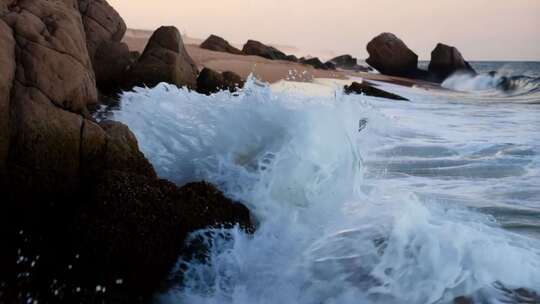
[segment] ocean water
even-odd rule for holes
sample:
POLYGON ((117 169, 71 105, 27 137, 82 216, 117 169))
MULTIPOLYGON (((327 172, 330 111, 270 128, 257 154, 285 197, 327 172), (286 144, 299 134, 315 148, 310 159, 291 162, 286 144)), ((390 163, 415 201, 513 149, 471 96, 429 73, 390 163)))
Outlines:
POLYGON ((383 88, 409 98, 412 102, 398 102, 372 97, 343 95, 340 84, 322 84, 330 94, 316 94, 294 89, 279 89, 250 79, 243 91, 233 95, 227 92, 206 96, 163 84, 153 89, 141 88, 123 95, 120 108, 112 112, 113 118, 128 124, 138 138, 141 149, 153 164, 160 176, 179 183, 203 179, 213 182, 230 197, 246 204, 253 212, 259 229, 251 236, 238 229, 215 229, 194 234, 192 239, 203 238, 209 250, 204 259, 178 261, 178 269, 183 269, 184 280, 156 298, 159 303, 270 303, 328 304, 369 303, 453 303, 454 298, 465 295, 480 303, 535 303, 531 296, 511 291, 521 287, 540 293, 540 96, 538 92, 538 64, 524 64, 524 69, 495 63, 484 70, 500 69, 500 75, 471 77, 457 76, 446 81, 440 91, 378 83, 383 88), (504 91, 500 84, 503 76, 514 76, 511 89, 504 91))

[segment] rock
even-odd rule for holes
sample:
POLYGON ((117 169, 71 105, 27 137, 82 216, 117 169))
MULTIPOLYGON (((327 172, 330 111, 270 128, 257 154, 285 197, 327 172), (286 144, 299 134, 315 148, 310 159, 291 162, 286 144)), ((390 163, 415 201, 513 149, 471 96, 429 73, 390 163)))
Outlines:
POLYGON ((0 189, 3 182, 3 178, 5 174, 7 155, 8 157, 10 135, 9 128, 10 96, 13 80, 15 76, 15 41, 10 27, 0 19, 0 45, 2 46, 0 49, 0 66, 2 70, 0 74, 0 189))
POLYGON ((200 46, 201 48, 220 52, 224 52, 233 54, 242 55, 243 55, 243 52, 229 44, 226 40, 220 37, 215 35, 210 35, 200 46))
POLYGON ((128 73, 125 88, 128 89, 134 86, 144 86, 153 87, 162 82, 166 82, 172 84, 182 87, 195 88, 198 70, 194 62, 185 49, 180 33, 176 27, 166 26, 162 26, 153 33, 143 53, 135 64, 131 68, 128 73))
POLYGON ((248 40, 244 46, 242 51, 247 55, 253 55, 263 57, 272 60, 287 60, 287 55, 275 48, 270 46, 265 45, 258 41, 252 40, 248 40))
POLYGON ((418 67, 418 56, 407 47, 405 43, 393 34, 389 33, 382 33, 370 41, 367 46, 369 57, 366 62, 381 73, 387 75, 409 77, 417 73, 418 67))
POLYGON ((140 294, 149 296, 167 277, 181 252, 184 240, 190 232, 207 227, 231 226, 238 223, 247 230, 252 230, 249 211, 245 206, 231 201, 211 185, 203 182, 189 184, 179 188, 167 181, 152 179, 143 176, 113 171, 108 171, 92 191, 92 195, 82 209, 73 224, 74 237, 82 242, 77 250, 80 254, 80 263, 73 267, 83 267, 81 273, 93 277, 89 282, 98 282, 109 287, 113 293, 115 289, 128 290, 130 294, 140 294), (115 284, 117 279, 122 278, 122 285, 115 284))
POLYGON ((96 83, 99 90, 102 94, 110 95, 118 92, 121 90, 125 77, 127 71, 136 60, 129 50, 128 46, 124 43, 107 41, 102 43, 95 53, 93 65, 96 77, 96 83))
POLYGON ((383 98, 397 100, 403 100, 408 101, 408 99, 400 96, 374 87, 368 84, 364 83, 353 82, 351 85, 343 87, 346 94, 363 94, 367 96, 370 96, 383 98))
POLYGON ((243 87, 244 83, 240 76, 232 72, 227 72, 219 73, 208 68, 204 68, 199 75, 197 82, 197 90, 199 93, 209 95, 213 93, 218 92, 222 90, 229 90, 230 92, 234 92, 239 88, 243 87))
POLYGON ((312 66, 317 69, 321 69, 326 70, 331 69, 331 67, 326 65, 320 61, 320 59, 316 57, 312 57, 314 58, 301 58, 300 61, 303 65, 304 64, 312 66))
POLYGON ((463 73, 475 75, 476 73, 467 61, 465 61, 462 55, 457 48, 439 43, 431 54, 431 59, 428 70, 432 74, 436 81, 441 82, 450 76, 455 73, 463 73))
POLYGON ((294 55, 287 55, 285 59, 285 60, 293 62, 299 62, 299 59, 294 55))
POLYGON ((120 42, 126 31, 126 25, 124 21, 115 9, 108 4, 106 0, 78 0, 79 7, 86 35, 86 41, 90 57, 93 61, 95 54, 103 42, 120 42))
POLYGON ((335 64, 334 64, 331 62, 325 62, 324 65, 325 69, 328 70, 335 70, 336 68, 335 64))
POLYGON ((132 173, 155 178, 156 174, 152 166, 141 151, 139 149, 137 139, 127 126, 119 122, 111 121, 104 121, 100 123, 100 127, 105 131, 107 139, 106 153, 104 159, 104 167, 108 170, 113 170, 132 173))
POLYGON ((344 55, 338 56, 328 61, 334 64, 337 68, 350 69, 354 69, 357 65, 357 59, 348 54, 344 55))

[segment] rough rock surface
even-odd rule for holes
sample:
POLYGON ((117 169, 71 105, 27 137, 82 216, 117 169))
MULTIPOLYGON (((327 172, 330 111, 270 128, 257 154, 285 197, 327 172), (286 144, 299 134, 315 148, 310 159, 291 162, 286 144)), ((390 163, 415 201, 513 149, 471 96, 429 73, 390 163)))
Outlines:
POLYGON ((272 60, 288 60, 287 55, 275 48, 270 46, 265 45, 258 41, 252 40, 248 40, 244 46, 242 52, 248 55, 253 55, 258 56, 272 60))
POLYGON ((428 70, 432 74, 436 81, 442 82, 448 77, 455 73, 459 73, 476 74, 475 70, 470 65, 463 57, 457 48, 439 43, 431 54, 431 59, 428 70))
POLYGON ((391 33, 382 33, 370 41, 367 46, 369 57, 366 61, 368 64, 383 74, 397 76, 409 76, 416 74, 418 70, 418 56, 411 50, 407 46, 403 41, 391 33))
POLYGON ((408 99, 392 93, 376 88, 370 84, 354 82, 350 85, 344 87, 344 92, 347 94, 363 94, 367 96, 370 96, 383 98, 397 100, 403 100, 407 101, 408 99))
POLYGON ((153 87, 162 82, 166 82, 172 84, 182 87, 195 88, 198 70, 194 62, 185 49, 180 33, 177 28, 170 26, 162 26, 155 31, 151 37, 143 53, 135 64, 130 68, 127 78, 126 88, 130 88, 134 86, 144 86, 153 87))
POLYGON ((98 88, 101 93, 110 95, 115 93, 121 89, 127 71, 135 61, 126 43, 107 41, 102 43, 95 53, 93 63, 96 79, 96 83, 98 88))
POLYGON ((220 52, 224 52, 233 54, 242 55, 243 53, 242 51, 236 48, 229 44, 229 42, 224 39, 220 37, 215 35, 210 35, 200 46, 201 48, 220 52))
POLYGON ((9 130, 10 96, 11 90, 16 68, 14 59, 15 55, 15 41, 10 27, 0 19, 0 65, 1 69, 0 78, 0 188, 2 181, 6 166, 6 162, 8 154, 10 134, 9 130))
POLYGON ((197 90, 199 93, 209 95, 213 93, 218 92, 222 90, 230 90, 228 91, 233 92, 240 88, 244 86, 244 82, 240 76, 232 72, 227 71, 222 73, 217 72, 208 68, 204 68, 199 75, 197 82, 197 90))
POLYGON ((108 4, 106 0, 78 0, 79 7, 82 17, 82 19, 86 34, 86 41, 90 58, 93 60, 95 54, 100 46, 104 42, 120 42, 126 31, 126 25, 124 21, 115 9, 108 4))

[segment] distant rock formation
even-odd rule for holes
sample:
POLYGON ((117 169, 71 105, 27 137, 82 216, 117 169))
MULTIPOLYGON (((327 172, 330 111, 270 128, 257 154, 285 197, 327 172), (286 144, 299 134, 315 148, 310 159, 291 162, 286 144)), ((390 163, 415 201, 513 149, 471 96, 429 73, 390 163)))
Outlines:
POLYGON ((396 100, 408 101, 408 99, 392 93, 376 88, 373 86, 364 82, 362 83, 354 82, 350 85, 344 87, 344 92, 347 94, 364 94, 362 95, 377 97, 389 99, 396 100))
POLYGON ((367 46, 369 57, 366 62, 381 73, 388 75, 397 76, 410 77, 418 74, 418 56, 411 50, 407 46, 403 41, 391 33, 382 33, 370 41, 367 46))
POLYGON ((200 73, 197 82, 197 90, 199 93, 209 95, 223 90, 227 90, 231 92, 235 92, 238 88, 242 88, 244 86, 244 82, 240 76, 232 72, 228 71, 221 73, 215 71, 208 68, 204 68, 200 73))
POLYGON ((368 67, 360 65, 358 65, 357 61, 358 60, 350 55, 347 54, 345 55, 338 56, 328 61, 328 62, 333 64, 336 68, 340 68, 340 69, 357 71, 366 72, 371 71, 372 69, 368 67))
POLYGON ((238 55, 242 55, 243 53, 242 51, 236 48, 231 45, 224 39, 220 37, 215 35, 210 35, 200 46, 201 48, 220 52, 224 52, 238 55))
POLYGON ((252 40, 248 40, 244 46, 242 52, 247 55, 253 55, 258 56, 272 60, 288 60, 287 55, 272 46, 268 46, 258 41, 252 40))
POLYGON ((196 65, 185 49, 180 33, 177 28, 169 26, 162 26, 155 31, 151 37, 144 51, 136 63, 132 65, 127 74, 126 87, 143 86, 153 87, 161 82, 165 82, 176 85, 180 87, 185 86, 189 88, 195 89, 198 72, 196 65))
POLYGON ((333 63, 323 63, 320 59, 316 57, 311 57, 313 58, 302 58, 298 61, 303 64, 309 65, 317 69, 327 70, 331 70, 335 69, 335 65, 334 67, 333 63))
POLYGON ((455 73, 463 73, 475 75, 477 73, 464 58, 457 48, 440 43, 438 43, 435 49, 431 53, 431 59, 428 70, 437 82, 441 82, 450 76, 455 73))

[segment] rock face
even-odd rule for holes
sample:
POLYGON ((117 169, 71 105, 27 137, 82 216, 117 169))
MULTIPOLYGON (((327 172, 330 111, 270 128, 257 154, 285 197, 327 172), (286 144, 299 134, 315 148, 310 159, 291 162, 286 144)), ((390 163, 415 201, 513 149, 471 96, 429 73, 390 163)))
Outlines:
POLYGON ((199 75, 197 82, 197 90, 199 93, 209 95, 213 93, 218 92, 222 90, 228 90, 231 92, 235 92, 239 88, 243 88, 244 82, 240 76, 232 72, 226 71, 228 72, 219 73, 208 68, 204 68, 199 75))
POLYGON ((463 57, 457 48, 439 43, 431 54, 431 59, 428 70, 432 74, 436 81, 442 82, 443 81, 454 73, 459 73, 476 74, 475 70, 470 65, 463 57))
POLYGON ((96 83, 100 92, 109 95, 113 94, 121 89, 125 79, 127 71, 136 61, 130 52, 128 47, 125 43, 108 41, 100 44, 100 46, 95 53, 93 63, 94 69, 96 76, 96 83))
POLYGON ((181 87, 195 88, 198 70, 194 62, 185 49, 180 33, 177 28, 169 26, 162 26, 155 31, 151 37, 143 53, 135 64, 130 69, 127 77, 128 79, 126 87, 141 86, 145 85, 149 87, 153 87, 162 82, 166 82, 181 87))
POLYGON ((415 75, 418 70, 418 56, 406 46, 404 42, 393 34, 389 33, 382 33, 370 41, 367 46, 369 57, 366 61, 368 64, 380 72, 387 75, 410 77, 415 75))
POLYGON ((248 40, 244 46, 242 52, 247 55, 253 55, 263 57, 272 60, 288 60, 287 55, 275 48, 270 46, 265 45, 258 41, 252 40, 248 40))
POLYGON ((401 100, 408 101, 408 99, 392 93, 376 88, 371 85, 364 83, 353 82, 351 85, 343 87, 346 94, 363 94, 367 96, 371 96, 395 100, 401 100))
POLYGON ((236 48, 231 45, 224 39, 220 37, 215 35, 210 35, 200 46, 201 48, 220 52, 224 52, 233 54, 242 55, 243 53, 242 51, 236 48))
MULTIPOLYGON (((182 248, 183 241, 188 232, 211 225, 241 223, 243 227, 250 227, 249 210, 229 200, 209 184, 193 184, 180 188, 166 181, 158 180, 152 166, 139 149, 136 138, 124 124, 106 121, 98 124, 89 114, 87 107, 96 104, 97 93, 94 69, 103 83, 118 81, 126 63, 116 61, 127 57, 133 62, 130 52, 119 41, 125 29, 121 19, 104 0, 88 1, 64 0, 10 0, 0 2, 0 236, 3 245, 0 251, 0 303, 25 303, 34 300, 45 303, 135 303, 152 293, 166 278, 182 248), (106 286, 107 292, 96 292, 96 286, 106 286)), ((130 71, 141 84, 166 81, 180 85, 195 85, 197 70, 184 48, 176 28, 160 28, 153 36, 145 52, 130 71)), ((237 81, 225 72, 222 77, 228 81, 237 81)))

